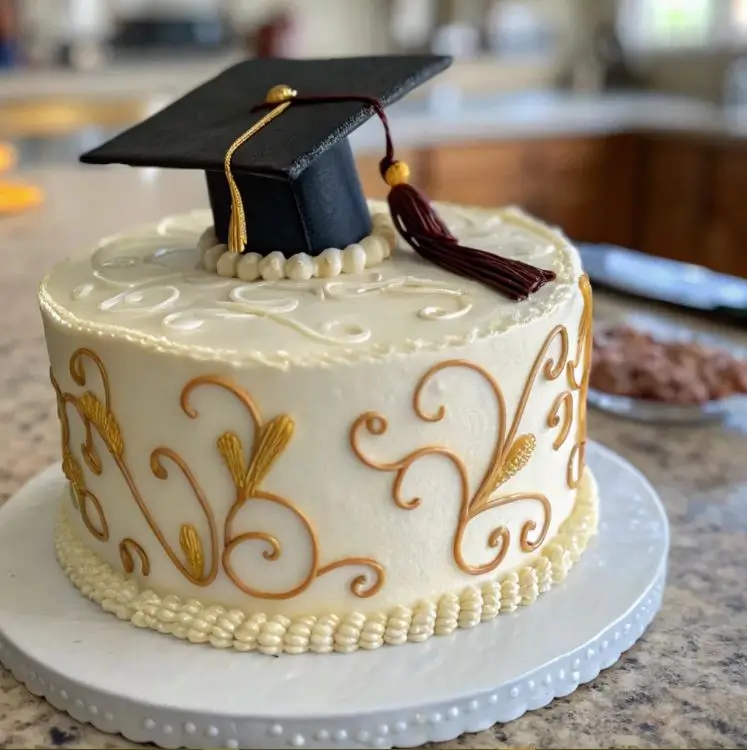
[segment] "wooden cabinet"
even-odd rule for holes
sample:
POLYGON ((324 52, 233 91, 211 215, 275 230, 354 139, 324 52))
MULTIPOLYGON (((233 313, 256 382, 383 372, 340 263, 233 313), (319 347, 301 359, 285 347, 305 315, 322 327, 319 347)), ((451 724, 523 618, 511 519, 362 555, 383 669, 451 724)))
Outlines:
POLYGON ((723 144, 713 147, 708 178, 709 194, 707 218, 705 224, 702 256, 705 262, 713 269, 740 276, 747 277, 747 144, 723 144))
POLYGON ((642 182, 640 196, 642 215, 639 249, 656 256, 694 263, 702 262, 702 234, 707 206, 707 182, 709 162, 707 148, 700 142, 688 139, 646 138, 642 145, 642 182))
POLYGON ((661 137, 646 139, 643 145, 643 179, 641 197, 641 226, 639 248, 654 255, 705 266, 720 272, 747 277, 747 213, 745 199, 747 192, 747 145, 737 142, 717 142, 704 138, 661 137))
POLYGON ((624 136, 594 138, 590 137, 512 140, 444 146, 433 149, 428 158, 429 194, 433 199, 485 206, 518 205, 547 222, 561 227, 574 240, 628 244, 631 240, 633 203, 631 199, 637 170, 636 149, 633 140, 624 136))
MULTIPOLYGON (((707 266, 715 270, 747 277, 747 146, 742 141, 714 141, 705 137, 629 133, 609 136, 503 139, 464 143, 447 143, 427 148, 398 150, 398 156, 410 164, 413 181, 430 199, 482 206, 517 205, 551 224, 559 226, 572 240, 616 244, 641 250, 654 255, 707 266)), ((359 156, 356 160, 366 196, 383 199, 388 189, 378 173, 379 154, 359 156)))

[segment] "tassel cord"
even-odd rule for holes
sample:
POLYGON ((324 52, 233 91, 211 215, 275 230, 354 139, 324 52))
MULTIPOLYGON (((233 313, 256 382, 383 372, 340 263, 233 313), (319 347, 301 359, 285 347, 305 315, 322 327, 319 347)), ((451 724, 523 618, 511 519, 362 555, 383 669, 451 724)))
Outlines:
POLYGON ((381 122, 385 133, 386 154, 379 164, 380 175, 391 188, 387 200, 395 228, 407 243, 424 259, 449 271, 485 284, 515 301, 525 299, 557 276, 553 271, 542 269, 520 260, 510 259, 485 251, 461 245, 432 207, 430 203, 418 190, 408 183, 409 169, 405 163, 396 160, 389 122, 382 102, 375 98, 359 95, 337 95, 303 96, 285 86, 275 88, 288 92, 288 98, 284 100, 268 96, 268 101, 255 107, 254 111, 276 106, 280 103, 311 104, 357 102, 370 106, 381 122))

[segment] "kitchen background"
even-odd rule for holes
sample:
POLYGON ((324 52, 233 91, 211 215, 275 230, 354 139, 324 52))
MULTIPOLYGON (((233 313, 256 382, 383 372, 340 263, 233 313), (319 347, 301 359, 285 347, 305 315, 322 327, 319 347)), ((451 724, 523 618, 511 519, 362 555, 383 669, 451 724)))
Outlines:
MULTIPOLYGON (((455 55, 457 62, 447 74, 394 108, 395 132, 420 185, 432 198, 489 205, 517 202, 580 241, 613 243, 747 277, 747 220, 739 199, 747 182, 747 0, 313 0, 0 0, 0 134, 24 168, 74 161, 76 154, 145 115, 242 56, 329 56, 437 50, 455 55)), ((376 171, 379 135, 374 123, 353 137, 366 190, 377 197, 382 189, 376 171)))
MULTIPOLYGON (((100 238, 207 203, 203 175, 186 172, 77 165, 77 156, 245 56, 334 56, 434 50, 455 55, 453 68, 389 110, 397 151, 413 170, 413 181, 432 198, 490 206, 515 203, 563 229, 578 244, 594 290, 594 340, 589 396, 589 434, 639 467, 662 495, 673 530, 664 608, 642 640, 621 662, 570 697, 514 722, 460 740, 460 747, 746 747, 747 595, 743 582, 747 558, 747 226, 747 0, 0 0, 0 301, 0 505, 38 472, 59 459, 59 425, 35 291, 44 272, 71 254, 90 253, 100 238), (649 302, 641 297, 676 302, 678 306, 649 302)), ((109 738, 42 703, 0 667, 0 747, 138 747, 120 737, 109 738)), ((380 125, 372 121, 350 137, 367 194, 383 195, 377 167, 384 146, 380 125)))

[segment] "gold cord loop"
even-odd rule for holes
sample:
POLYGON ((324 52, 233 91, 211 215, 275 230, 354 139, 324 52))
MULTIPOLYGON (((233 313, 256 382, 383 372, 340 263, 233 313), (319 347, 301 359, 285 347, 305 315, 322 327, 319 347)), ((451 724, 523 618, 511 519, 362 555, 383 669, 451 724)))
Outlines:
POLYGON ((231 199, 231 212, 228 236, 228 247, 230 252, 237 253, 243 252, 247 242, 246 217, 240 192, 231 171, 231 161, 236 151, 260 130, 285 111, 290 105, 297 92, 287 85, 278 85, 271 88, 266 97, 266 103, 277 105, 237 139, 233 143, 229 148, 225 156, 224 169, 229 188, 231 199))

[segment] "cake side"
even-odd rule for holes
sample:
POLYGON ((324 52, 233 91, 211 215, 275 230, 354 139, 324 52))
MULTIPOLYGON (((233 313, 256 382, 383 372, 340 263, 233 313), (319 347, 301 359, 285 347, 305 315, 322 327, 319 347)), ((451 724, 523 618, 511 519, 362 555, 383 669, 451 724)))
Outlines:
MULTIPOLYGON (((389 275, 376 281, 351 277, 347 294, 335 297, 325 279, 267 282, 264 293, 295 301, 308 294, 307 317, 288 325, 260 311, 217 319, 237 341, 230 351, 203 324, 164 333, 163 318, 189 312, 159 305, 164 285, 195 294, 223 295, 242 285, 241 280, 198 277, 180 267, 147 286, 103 296, 100 261, 76 261, 46 279, 40 296, 63 433, 63 463, 77 510, 61 526, 57 553, 72 572, 82 556, 130 577, 123 590, 135 597, 117 613, 134 621, 133 601, 151 598, 138 623, 159 629, 161 602, 201 609, 212 605, 280 623, 274 630, 332 615, 379 623, 397 610, 457 601, 456 621, 472 622, 462 599, 496 589, 528 603, 576 559, 583 534, 567 531, 581 497, 592 295, 572 247, 558 234, 523 215, 506 231, 506 214, 454 208, 453 222, 482 232, 505 255, 533 252, 558 272, 558 279, 525 303, 502 303, 494 294, 455 277, 432 279, 408 275, 413 260, 405 251, 384 262, 389 275), (316 331, 369 331, 360 351, 348 343, 322 342, 302 327, 316 331), (395 294, 376 292, 404 277, 395 294)), ((102 266, 143 275, 143 240, 138 234, 129 246, 127 236, 117 239, 118 253, 102 266)), ((196 227, 179 242, 193 253, 201 230, 196 227)), ((352 646, 343 632, 338 651, 352 646)), ((581 525, 588 538, 589 514, 581 525)))
POLYGON ((582 477, 573 511, 535 561, 481 586, 467 586, 460 591, 371 614, 354 611, 343 614, 302 615, 291 618, 217 605, 204 605, 198 600, 181 598, 172 594, 161 597, 102 560, 77 537, 72 527, 67 501, 59 515, 55 531, 55 551, 59 564, 72 583, 89 599, 101 605, 104 610, 139 627, 152 630, 195 643, 208 643, 215 647, 243 652, 256 651, 268 655, 312 653, 350 653, 360 649, 373 650, 382 646, 424 641, 434 636, 448 635, 458 629, 467 629, 533 603, 538 597, 562 582, 579 559, 596 531, 598 520, 598 487, 588 468, 582 477))

